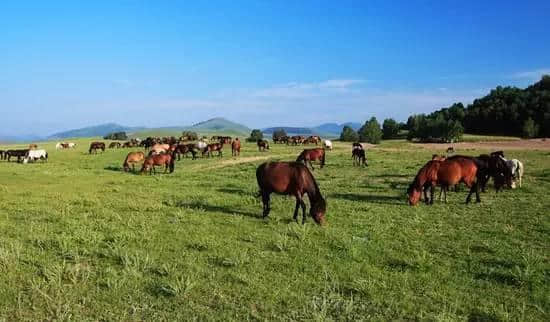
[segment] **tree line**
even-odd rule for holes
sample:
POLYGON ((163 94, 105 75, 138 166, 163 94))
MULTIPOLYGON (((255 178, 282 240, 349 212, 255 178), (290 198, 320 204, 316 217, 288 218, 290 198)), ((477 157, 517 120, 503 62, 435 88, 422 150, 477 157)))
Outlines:
POLYGON ((421 141, 442 141, 449 142, 460 140, 464 132, 475 134, 520 136, 525 138, 542 137, 550 137, 550 75, 544 75, 538 82, 524 89, 513 87, 503 87, 499 86, 483 97, 475 100, 466 107, 461 103, 456 103, 447 108, 443 108, 427 115, 423 114, 409 116, 407 121, 408 139, 417 139, 421 141))

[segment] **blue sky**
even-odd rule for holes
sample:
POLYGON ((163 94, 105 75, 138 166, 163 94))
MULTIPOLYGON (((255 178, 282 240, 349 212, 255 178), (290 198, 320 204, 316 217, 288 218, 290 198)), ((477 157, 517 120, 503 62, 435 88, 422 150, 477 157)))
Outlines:
POLYGON ((526 86, 550 71, 550 1, 475 1, 469 2, 445 1, 236 1, 73 1, 1 1, 0 6, 0 105, 3 123, 0 135, 41 134, 112 121, 127 125, 161 126, 191 124, 211 117, 222 116, 252 127, 265 127, 273 125, 306 126, 328 122, 363 121, 372 116, 402 120, 412 113, 429 112, 457 101, 468 102, 498 85, 526 86))

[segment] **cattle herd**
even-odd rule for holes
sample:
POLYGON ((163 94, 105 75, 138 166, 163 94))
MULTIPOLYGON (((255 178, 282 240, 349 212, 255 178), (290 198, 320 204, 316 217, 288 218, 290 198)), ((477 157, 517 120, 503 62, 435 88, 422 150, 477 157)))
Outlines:
MULTIPOLYGON (((441 187, 439 199, 444 195, 445 202, 449 188, 456 188, 458 184, 463 183, 470 189, 466 202, 470 202, 472 194, 476 194, 476 201, 480 202, 480 190, 484 192, 488 181, 492 178, 497 192, 503 187, 516 188, 516 182, 521 188, 524 165, 517 159, 506 160, 503 151, 496 151, 488 155, 484 154, 475 157, 456 155, 453 148, 449 148, 446 155, 435 155, 420 169, 407 190, 409 205, 416 205, 423 198, 427 204, 434 204, 434 188, 441 187)), ((293 219, 297 220, 298 209, 302 208, 304 222, 306 217, 303 196, 307 194, 311 204, 310 215, 319 225, 325 222, 326 203, 312 174, 314 161, 319 163, 321 168, 325 167, 327 150, 332 150, 332 141, 322 139, 318 136, 285 136, 272 139, 274 144, 301 145, 322 143, 322 148, 304 149, 294 162, 266 162, 258 167, 256 175, 264 207, 264 217, 268 216, 270 209, 270 194, 274 192, 280 194, 293 195, 296 199, 296 206, 293 219)), ((174 172, 176 159, 191 156, 193 160, 198 158, 223 157, 224 146, 230 145, 233 157, 240 157, 241 141, 237 138, 233 139, 228 136, 214 136, 209 140, 205 137, 193 141, 188 137, 148 137, 144 140, 132 139, 124 143, 112 142, 108 145, 108 149, 135 148, 141 147, 145 151, 132 151, 127 154, 122 167, 125 172, 136 172, 136 165, 141 165, 141 174, 147 173, 151 174, 156 173, 155 166, 164 167, 164 172, 174 172)), ((26 163, 39 161, 48 162, 48 153, 43 149, 39 149, 36 144, 31 144, 25 149, 0 150, 0 159, 10 161, 14 158, 21 163, 26 163)), ((368 166, 366 150, 363 144, 356 142, 351 145, 351 156, 354 166, 368 166)), ((100 151, 105 153, 106 145, 103 141, 90 142, 88 154, 96 154, 100 151)), ((265 152, 269 151, 269 142, 265 140, 257 140, 256 144, 259 151, 265 152)), ((71 149, 77 146, 73 142, 58 142, 55 149, 71 149)))

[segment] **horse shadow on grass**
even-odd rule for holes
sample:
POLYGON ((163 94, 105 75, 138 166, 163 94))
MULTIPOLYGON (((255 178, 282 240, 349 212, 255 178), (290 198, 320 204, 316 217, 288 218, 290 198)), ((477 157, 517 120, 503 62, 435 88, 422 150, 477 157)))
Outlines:
POLYGON ((230 194, 245 195, 249 195, 253 194, 249 191, 246 191, 242 189, 238 188, 218 188, 217 191, 220 192, 230 194))
POLYGON ((334 193, 329 195, 330 198, 342 199, 346 200, 355 201, 360 201, 373 203, 395 205, 401 205, 405 204, 406 198, 398 196, 374 195, 363 195, 351 193, 334 193))
POLYGON ((260 214, 247 212, 225 206, 218 206, 198 201, 188 202, 179 201, 181 202, 177 202, 175 206, 183 208, 188 208, 194 210, 210 212, 218 212, 230 215, 240 215, 253 218, 261 218, 260 214))
POLYGON ((137 167, 135 171, 134 172, 131 168, 130 170, 126 172, 121 166, 116 166, 110 165, 112 166, 108 166, 104 167, 104 170, 112 171, 116 172, 120 172, 133 175, 140 175, 141 173, 139 169, 137 167))

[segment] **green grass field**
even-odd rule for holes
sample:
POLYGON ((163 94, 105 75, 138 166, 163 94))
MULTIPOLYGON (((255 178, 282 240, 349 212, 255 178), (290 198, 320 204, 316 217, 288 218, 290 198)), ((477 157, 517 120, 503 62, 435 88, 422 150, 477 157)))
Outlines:
MULTIPOLYGON (((245 144, 240 158, 232 158, 227 150, 223 158, 178 161, 174 174, 149 176, 121 172, 122 161, 129 150, 108 150, 97 155, 87 155, 88 140, 80 139, 76 150, 54 151, 54 141, 40 145, 50 152, 49 163, 23 164, 0 162, 0 320, 268 320, 462 320, 485 321, 510 320, 549 320, 550 304, 550 151, 513 151, 508 154, 525 162, 524 188, 496 193, 492 190, 482 195, 482 204, 464 205, 467 189, 449 194, 449 204, 406 206, 405 189, 419 169, 435 152, 399 141, 385 143, 368 151, 369 168, 352 167, 348 144, 337 143, 334 151, 328 152, 326 168, 313 171, 328 204, 327 227, 319 227, 309 218, 305 226, 292 222, 294 199, 274 195, 270 220, 261 219, 262 208, 255 177, 255 168, 266 159, 293 160, 302 148, 272 145, 270 153, 258 153, 254 145, 245 144)), ((487 151, 475 150, 471 155, 487 151)))

